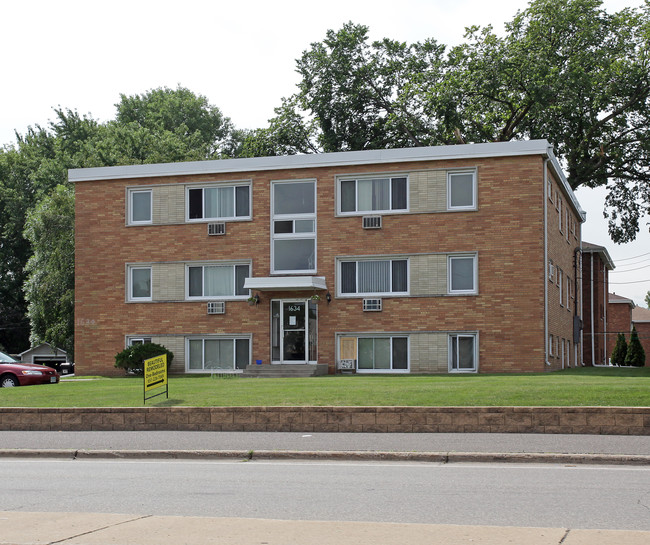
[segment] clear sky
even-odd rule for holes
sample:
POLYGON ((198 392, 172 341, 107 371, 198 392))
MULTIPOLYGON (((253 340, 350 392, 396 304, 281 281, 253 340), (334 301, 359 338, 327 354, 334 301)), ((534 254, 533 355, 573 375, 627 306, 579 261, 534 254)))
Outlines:
MULTIPOLYGON (((528 5, 525 0, 399 0, 330 0, 324 3, 301 0, 252 0, 237 2, 210 0, 114 0, 110 2, 81 0, 10 0, 3 2, 0 18, 0 49, 3 55, 3 82, 0 86, 0 145, 14 143, 14 131, 24 133, 29 125, 46 125, 56 106, 73 109, 102 121, 112 119, 121 94, 139 94, 153 88, 183 86, 206 97, 240 128, 264 127, 283 97, 292 94, 298 81, 294 62, 311 43, 323 40, 327 29, 338 29, 347 21, 368 25, 372 39, 387 37, 413 43, 432 37, 446 46, 462 42, 465 26, 491 24, 501 33, 503 24, 528 5)), ((602 215, 604 190, 579 190, 578 197, 589 218, 583 228, 583 239, 607 247, 618 268, 610 277, 612 290, 641 304, 650 286, 650 237, 646 218, 637 242, 619 246, 610 242, 602 215)), ((604 0, 608 12, 641 5, 643 0, 604 0)))

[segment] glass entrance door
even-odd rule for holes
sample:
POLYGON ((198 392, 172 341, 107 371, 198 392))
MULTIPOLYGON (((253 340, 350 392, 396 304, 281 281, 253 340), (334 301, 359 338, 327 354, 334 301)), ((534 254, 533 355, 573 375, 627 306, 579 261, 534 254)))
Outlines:
POLYGON ((317 308, 316 304, 304 300, 298 301, 273 300, 271 304, 272 338, 272 363, 301 363, 316 362, 317 327, 316 322, 317 308))

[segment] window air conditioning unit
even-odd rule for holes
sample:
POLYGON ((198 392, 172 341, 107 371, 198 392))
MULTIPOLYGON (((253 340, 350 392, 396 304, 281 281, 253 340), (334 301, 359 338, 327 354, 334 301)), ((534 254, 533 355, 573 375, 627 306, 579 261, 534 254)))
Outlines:
POLYGON ((219 222, 217 223, 208 223, 207 225, 208 231, 208 235, 212 236, 219 235, 226 235, 226 222, 219 222))
POLYGON ((225 302, 221 301, 217 301, 213 302, 207 302, 207 315, 214 314, 225 314, 225 302))
POLYGON ((382 309, 382 299, 378 298, 374 298, 370 299, 363 299, 363 312, 379 311, 383 310, 382 309))
POLYGON ((382 229, 382 216, 362 216, 362 225, 364 229, 382 229))

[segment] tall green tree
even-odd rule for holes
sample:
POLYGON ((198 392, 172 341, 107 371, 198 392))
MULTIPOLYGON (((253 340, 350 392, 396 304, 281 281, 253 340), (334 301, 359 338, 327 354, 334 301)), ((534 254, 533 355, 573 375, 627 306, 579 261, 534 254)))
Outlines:
MULTIPOLYGON (((304 126, 314 122, 318 132, 311 138, 321 151, 334 151, 540 138, 548 138, 567 171, 572 188, 606 186, 610 234, 615 242, 634 240, 639 230, 639 218, 650 209, 650 2, 640 10, 626 9, 612 15, 603 10, 601 0, 534 0, 507 24, 505 36, 498 36, 491 27, 468 27, 464 43, 447 51, 433 39, 408 45, 388 39, 370 42, 367 27, 348 23, 336 32, 330 30, 322 42, 313 43, 297 62, 297 70, 301 77, 297 93, 285 102, 295 108, 292 118, 304 126)), ((303 131, 281 132, 274 128, 288 112, 284 111, 272 120, 266 137, 272 141, 299 148, 303 131)))
POLYGON ((24 237, 31 243, 33 253, 29 259, 25 268, 27 279, 24 286, 26 298, 29 302, 28 315, 31 325, 30 341, 34 344, 45 342, 62 349, 72 355, 74 351, 74 197, 73 187, 60 185, 54 189, 51 195, 47 196, 28 213, 24 237))
POLYGON ((203 97, 179 86, 176 90, 164 88, 133 96, 121 95, 115 119, 103 124, 69 109, 55 109, 55 119, 45 127, 30 127, 25 135, 17 135, 16 144, 0 149, 0 313, 0 341, 9 352, 25 351, 31 342, 56 339, 70 349, 73 320, 72 312, 73 256, 68 245, 73 236, 73 195, 57 187, 67 184, 67 169, 75 168, 218 158, 236 154, 241 146, 241 132, 234 129, 231 121, 203 97), (54 293, 62 296, 58 305, 49 296, 54 293), (50 232, 41 225, 57 226, 50 232), (41 281, 48 289, 39 288, 41 281))
POLYGON ((625 360, 625 365, 629 366, 642 367, 645 365, 645 352, 640 342, 635 326, 633 328, 625 360))
POLYGON ((624 333, 618 333, 616 343, 611 355, 611 363, 619 366, 625 364, 625 360, 627 353, 627 344, 624 333))

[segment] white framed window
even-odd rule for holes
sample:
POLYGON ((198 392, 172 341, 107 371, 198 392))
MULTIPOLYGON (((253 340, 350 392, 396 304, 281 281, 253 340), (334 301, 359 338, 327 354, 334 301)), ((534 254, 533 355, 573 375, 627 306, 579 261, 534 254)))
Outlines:
POLYGON ((448 294, 475 294, 478 292, 477 283, 477 254, 469 255, 454 255, 448 257, 448 294))
POLYGON ((149 337, 131 337, 127 339, 127 346, 132 346, 144 344, 148 344, 152 343, 152 339, 149 337))
POLYGON ((146 225, 152 223, 152 189, 132 189, 128 191, 128 225, 146 225))
POLYGON ((350 295, 407 295, 409 291, 409 260, 404 258, 396 259, 348 260, 340 260, 339 265, 339 295, 343 296, 350 295))
POLYGON ((548 272, 549 281, 552 283, 554 282, 555 272, 555 267, 552 260, 549 259, 549 263, 548 272))
POLYGON ((553 339, 554 339, 552 334, 549 334, 549 357, 553 357, 554 355, 554 351, 553 347, 554 347, 553 343, 553 339))
POLYGON ((449 373, 476 372, 478 369, 478 346, 476 334, 451 334, 449 337, 449 373))
POLYGON ((250 276, 250 264, 245 263, 241 264, 187 264, 186 269, 186 299, 245 298, 249 296, 249 290, 243 288, 245 280, 250 276))
POLYGON ((557 205, 558 215, 559 229, 560 233, 564 234, 563 221, 562 215, 563 209, 563 204, 561 198, 558 197, 558 207, 557 205))
POLYGON ((128 269, 128 301, 152 301, 152 266, 130 266, 128 269))
POLYGON ((338 180, 338 199, 339 213, 343 215, 348 214, 377 213, 404 212, 408 210, 408 175, 392 176, 381 176, 350 178, 342 178, 338 180))
POLYGON ((407 336, 359 336, 357 339, 357 371, 360 373, 384 373, 399 372, 403 373, 409 371, 409 341, 407 336))
POLYGON ((304 181, 277 181, 272 183, 272 213, 271 226, 272 246, 271 253, 272 273, 279 274, 316 272, 316 183, 313 179, 304 181))
POLYGON ((569 219, 570 219, 568 206, 564 206, 565 212, 565 223, 564 221, 565 228, 565 232, 566 240, 569 244, 570 240, 569 236, 570 234, 570 228, 569 219))
POLYGON ((187 205, 186 216, 188 221, 233 220, 245 220, 251 218, 251 183, 230 185, 214 184, 209 186, 195 187, 187 187, 187 205))
POLYGON ((559 298, 560 306, 564 306, 563 295, 563 271, 560 269, 558 269, 558 278, 559 294, 559 298))
POLYGON ((245 369, 250 363, 251 352, 250 345, 251 341, 250 337, 191 337, 186 339, 186 373, 201 373, 219 371, 239 371, 245 369))
POLYGON ((476 171, 453 171, 447 173, 447 206, 448 210, 474 210, 477 208, 476 203, 476 171))

